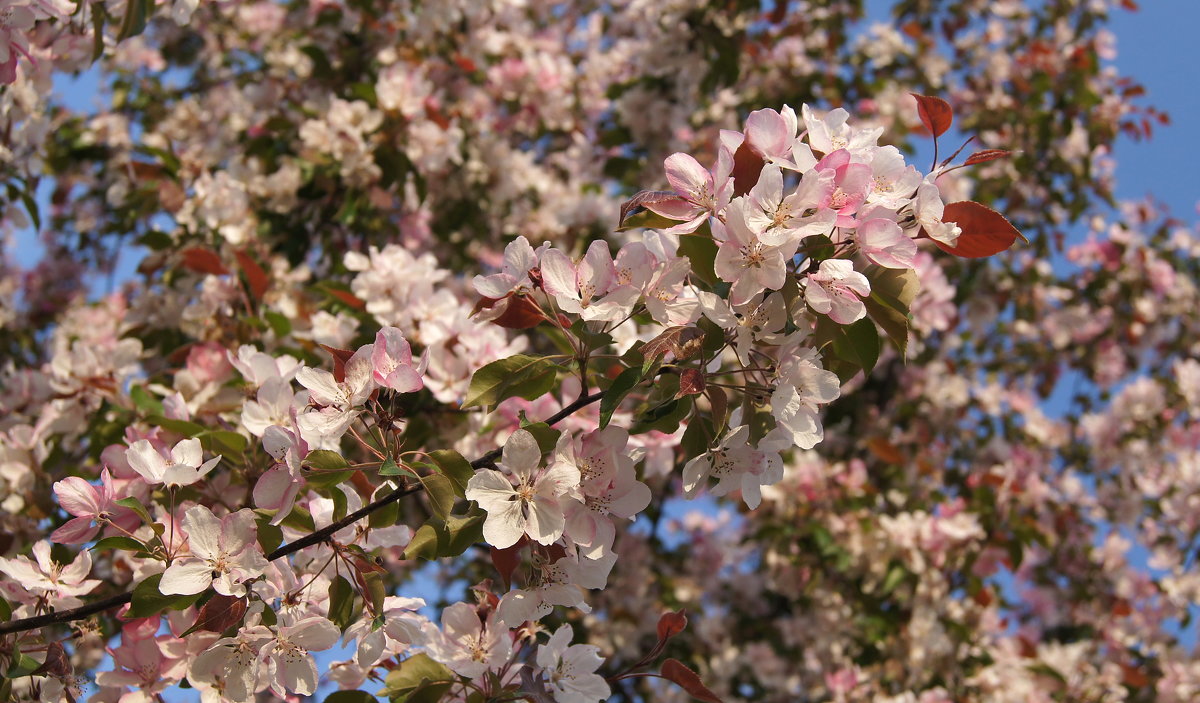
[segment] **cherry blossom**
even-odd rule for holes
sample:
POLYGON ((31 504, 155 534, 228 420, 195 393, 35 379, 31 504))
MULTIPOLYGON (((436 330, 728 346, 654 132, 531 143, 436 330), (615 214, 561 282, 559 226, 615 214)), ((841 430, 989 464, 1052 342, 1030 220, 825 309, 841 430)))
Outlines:
POLYGON ((549 249, 541 255, 541 269, 544 287, 564 311, 578 314, 585 320, 619 321, 629 314, 640 296, 640 291, 632 286, 618 284, 615 279, 615 266, 606 243, 597 240, 591 244, 584 258, 577 264, 572 263, 566 255, 556 249, 549 249))

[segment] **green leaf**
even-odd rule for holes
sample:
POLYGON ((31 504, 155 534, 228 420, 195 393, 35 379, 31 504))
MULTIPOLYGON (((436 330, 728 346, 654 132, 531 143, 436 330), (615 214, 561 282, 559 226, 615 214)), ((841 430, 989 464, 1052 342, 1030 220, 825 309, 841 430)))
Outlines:
POLYGON ((432 473, 418 477, 428 497, 431 509, 435 516, 443 520, 448 518, 453 507, 459 496, 453 481, 445 475, 438 473, 432 473))
POLYGON ((136 407, 146 415, 157 416, 162 416, 164 411, 161 401, 154 397, 142 386, 132 386, 130 390, 130 397, 136 407))
POLYGON ((142 33, 146 26, 149 17, 153 12, 154 0, 128 0, 125 14, 117 38, 119 42, 142 33))
POLYGON ((205 427, 199 424, 193 422, 168 418, 158 415, 146 417, 146 421, 150 424, 180 435, 189 438, 193 438, 206 431, 205 427))
POLYGON ((384 582, 382 573, 375 571, 365 571, 361 573, 361 581, 371 601, 371 605, 370 612, 379 615, 383 613, 383 606, 387 593, 387 589, 384 582))
POLYGON ((35 199, 32 197, 27 189, 20 190, 20 197, 33 223, 35 230, 41 231, 41 221, 39 209, 35 199))
POLYGON ((404 559, 420 558, 427 560, 460 555, 470 547, 482 540, 482 528, 484 515, 482 511, 465 516, 450 515, 445 521, 432 517, 417 530, 404 552, 404 559))
POLYGON ((174 241, 169 234, 158 230, 152 230, 147 232, 138 239, 138 243, 154 251, 162 251, 175 245, 174 241))
POLYGON ((307 472, 305 475, 307 484, 311 487, 318 490, 331 488, 341 483, 350 479, 353 475, 354 471, 329 471, 327 472, 307 472))
POLYGON ((852 377, 860 368, 866 375, 871 372, 878 360, 881 349, 881 343, 874 323, 869 319, 864 318, 849 325, 840 325, 822 314, 818 317, 815 338, 819 346, 831 345, 832 359, 827 351, 826 360, 832 362, 826 365, 831 370, 837 372, 842 381, 848 380, 842 373, 847 373, 852 377), (842 361, 849 365, 840 367, 832 361, 842 361))
POLYGON ((0 596, 0 621, 6 621, 12 618, 12 610, 11 606, 6 599, 0 596))
POLYGON ((269 554, 279 547, 283 541, 283 534, 281 528, 277 525, 270 524, 269 518, 264 518, 256 521, 257 525, 257 541, 265 554, 269 554))
POLYGON ((290 320, 286 316, 274 311, 267 311, 263 313, 263 317, 270 326, 275 335, 280 338, 285 337, 291 333, 292 327, 290 320))
POLYGON ((7 678, 13 679, 27 676, 40 667, 42 663, 26 654, 20 653, 13 661, 6 675, 7 678))
POLYGON ((885 596, 891 593, 908 575, 908 571, 900 564, 893 564, 889 569, 882 584, 880 593, 885 596))
POLYGON ((355 596, 355 590, 348 580, 341 575, 337 575, 330 584, 328 592, 328 618, 343 632, 356 620, 355 596))
POLYGON ((456 492, 459 496, 464 496, 467 484, 474 475, 475 471, 467 460, 459 453, 453 450, 437 450, 430 453, 429 455, 437 465, 441 473, 448 477, 455 484, 456 492))
POLYGON ((799 251, 801 255, 806 256, 817 261, 823 261, 834 257, 835 251, 833 243, 828 236, 822 235, 811 235, 803 239, 799 251))
POLYGON ((413 472, 408 469, 397 464, 392 457, 388 456, 381 466, 378 473, 382 476, 414 476, 413 472))
POLYGON ((385 680, 385 688, 379 695, 391 695, 408 692, 431 682, 453 681, 457 678, 448 668, 432 659, 424 653, 419 653, 408 658, 388 674, 385 680))
POLYGON ((129 609, 124 617, 130 619, 149 617, 156 615, 167 609, 182 610, 196 603, 202 596, 203 592, 191 595, 166 595, 161 593, 158 587, 163 574, 155 574, 144 580, 135 587, 132 593, 132 601, 129 609))
POLYGON ((227 457, 241 459, 248 445, 247 438, 236 432, 224 430, 207 430, 196 435, 201 441, 203 447, 209 451, 227 457))
POLYGON ((139 552, 149 552, 148 547, 144 544, 136 539, 124 536, 110 536, 101 539, 88 549, 92 551, 108 549, 111 550, 121 550, 139 552))
POLYGON ((862 299, 868 314, 883 330, 889 340, 903 358, 906 354, 909 326, 909 319, 907 315, 900 312, 876 298, 874 293, 870 297, 862 299))
POLYGON ((114 504, 133 510, 145 523, 150 524, 152 520, 148 511, 138 498, 131 496, 114 501, 114 504))
MULTIPOLYGON (((630 434, 639 434, 655 430, 668 434, 672 433, 677 430, 681 421, 689 414, 693 406, 693 396, 685 396, 681 398, 673 398, 659 405, 651 407, 641 414, 629 430, 630 434)), ((678 389, 678 377, 668 376, 675 379, 674 388, 678 389)))
POLYGON ((681 236, 677 254, 687 257, 691 263, 692 273, 701 280, 711 286, 719 281, 714 267, 718 246, 711 237, 707 223, 694 234, 681 236))
POLYGON ((561 431, 553 428, 543 422, 530 423, 525 420, 522 412, 522 423, 521 428, 531 433, 539 445, 539 448, 544 454, 554 449, 561 434, 561 431))
POLYGON ((868 313, 880 326, 903 356, 906 348, 908 335, 908 321, 911 304, 920 290, 920 282, 914 270, 889 269, 875 265, 869 265, 863 271, 871 286, 871 295, 864 300, 868 313))
POLYGON ((463 408, 478 406, 493 406, 508 398, 521 397, 527 400, 535 400, 549 392, 553 387, 558 366, 549 359, 520 354, 493 362, 477 370, 472 378, 463 408))
POLYGON ((628 394, 642 380, 642 371, 638 368, 627 368, 616 377, 606 391, 604 396, 601 400, 600 406, 599 425, 602 429, 608 425, 613 414, 628 394))
POLYGON ((349 462, 340 454, 336 452, 328 450, 313 450, 308 453, 304 460, 304 464, 320 471, 340 471, 349 467, 349 462))

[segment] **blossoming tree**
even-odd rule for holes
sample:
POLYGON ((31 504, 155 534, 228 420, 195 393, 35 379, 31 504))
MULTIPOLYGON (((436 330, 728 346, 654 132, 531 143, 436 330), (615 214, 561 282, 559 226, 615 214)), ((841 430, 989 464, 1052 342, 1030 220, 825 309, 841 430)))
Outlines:
POLYGON ((889 22, 864 25, 861 2, 545 2, 0 0, 3 226, 40 232, 46 256, 30 268, 0 260, 0 614, 0 700, 161 700, 495 701, 886 701, 1191 700, 1200 693, 1200 669, 1184 633, 1200 593, 1197 569, 1200 365, 1195 233, 1144 203, 1103 210, 1112 197, 1110 145, 1121 131, 1147 136, 1161 114, 1136 102, 1140 87, 1110 68, 1109 2, 898 1, 889 22), (92 111, 67 110, 54 95, 54 77, 85 70, 105 101, 92 111))

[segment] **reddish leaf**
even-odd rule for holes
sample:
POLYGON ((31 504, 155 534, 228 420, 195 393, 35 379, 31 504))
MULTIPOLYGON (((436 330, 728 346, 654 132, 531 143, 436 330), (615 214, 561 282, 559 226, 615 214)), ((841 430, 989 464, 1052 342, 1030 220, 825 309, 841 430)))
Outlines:
POLYGON ((734 196, 740 196, 746 194, 756 185, 761 174, 762 169, 765 163, 764 158, 750 146, 746 140, 741 145, 734 154, 734 164, 731 174, 734 180, 734 196))
POLYGON ((245 250, 234 253, 239 265, 246 276, 251 292, 256 300, 261 300, 270 285, 270 277, 245 250))
POLYGON ((707 703, 722 703, 721 699, 704 685, 697 674, 677 660, 673 659, 666 659, 661 668, 661 676, 677 684, 693 697, 707 703))
POLYGON ((953 111, 949 104, 941 98, 911 93, 917 101, 919 115, 922 122, 935 138, 946 132, 953 123, 953 111))
POLYGON ((710 402, 712 418, 715 431, 719 434, 725 423, 728 411, 728 396, 722 388, 713 386, 706 390, 710 402))
POLYGON ((200 612, 194 625, 190 628, 188 632, 203 631, 220 633, 241 622, 247 610, 247 602, 245 598, 216 594, 205 603, 200 612))
POLYGON ((217 275, 224 275, 229 273, 216 253, 210 250, 199 247, 186 248, 182 253, 182 266, 196 272, 217 275))
POLYGON ((668 611, 661 616, 657 626, 657 634, 660 642, 664 642, 669 639, 679 634, 686 628, 687 620, 684 610, 680 609, 679 611, 675 612, 668 611))
POLYGON ((647 360, 657 357, 664 356, 668 352, 673 353, 676 359, 685 359, 697 353, 702 346, 704 338, 704 332, 696 327, 675 326, 669 328, 645 344, 640 351, 647 360))
POLYGON ((1009 157, 1012 152, 1001 149, 989 149, 975 152, 965 161, 963 165, 972 165, 1009 157))
POLYGON ((689 395, 697 395, 703 393, 706 387, 705 377, 702 370, 694 368, 688 368, 680 371, 680 388, 676 395, 676 399, 689 395))
POLYGON ((339 384, 345 380, 345 364, 353 355, 355 351, 335 348, 323 344, 319 344, 320 347, 332 355, 334 362, 334 370, 333 375, 339 384))
POLYGON ((503 328, 510 329, 531 329, 547 319, 537 305, 525 295, 510 294, 504 298, 500 299, 481 297, 472 311, 480 321, 489 321, 503 328))
POLYGON ((61 678, 69 676, 73 670, 69 660, 61 643, 57 642, 50 642, 47 647, 47 655, 45 661, 30 674, 36 676, 52 676, 61 678))
POLYGON ((619 216, 619 223, 623 224, 632 212, 640 208, 647 208, 652 205, 677 201, 683 202, 679 195, 673 192, 644 190, 637 193, 621 205, 619 216))
POLYGON ((330 288, 325 291, 331 296, 356 309, 365 309, 365 302, 351 293, 330 288))
POLYGON ((512 574, 521 562, 520 552, 527 540, 523 536, 520 541, 514 545, 505 549, 491 548, 490 555, 493 564, 499 573, 506 587, 511 583, 512 574))
POLYGON ((933 240, 937 246, 948 253, 965 258, 983 258, 1007 250, 1018 238, 1027 241, 1013 225, 999 213, 981 204, 970 201, 962 201, 947 205, 942 216, 943 222, 952 222, 958 225, 962 231, 954 247, 933 240))

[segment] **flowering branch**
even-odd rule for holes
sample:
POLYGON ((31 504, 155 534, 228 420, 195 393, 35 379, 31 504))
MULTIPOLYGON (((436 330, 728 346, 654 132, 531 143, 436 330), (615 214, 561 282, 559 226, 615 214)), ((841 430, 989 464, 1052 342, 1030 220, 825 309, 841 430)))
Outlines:
MULTIPOLYGON (((326 541, 331 535, 406 496, 419 492, 423 487, 419 484, 401 487, 383 497, 308 535, 278 548, 266 556, 269 561, 275 561, 310 546, 326 541)), ((127 604, 133 599, 131 591, 75 608, 12 621, 0 625, 0 636, 78 620, 127 604)), ((546 424, 553 425, 581 409, 602 399, 605 394, 604 390, 589 394, 585 394, 547 419, 546 424)), ((497 447, 471 462, 472 468, 477 469, 491 465, 501 455, 502 449, 497 447)))

